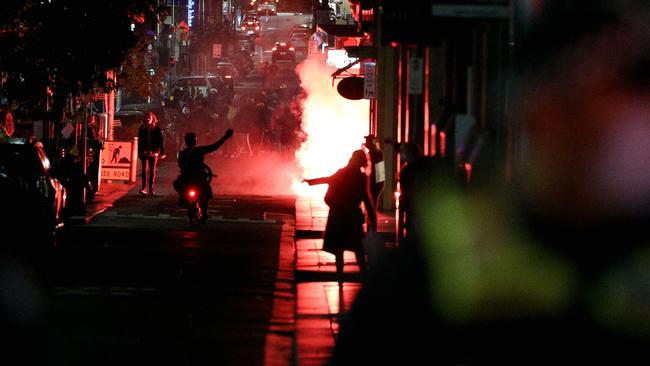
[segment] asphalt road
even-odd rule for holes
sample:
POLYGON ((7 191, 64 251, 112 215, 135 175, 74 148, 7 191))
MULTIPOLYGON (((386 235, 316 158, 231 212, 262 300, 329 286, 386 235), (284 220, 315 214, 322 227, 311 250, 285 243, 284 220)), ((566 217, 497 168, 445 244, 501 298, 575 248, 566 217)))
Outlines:
POLYGON ((294 212, 294 198, 283 196, 217 196, 209 205, 211 217, 205 227, 190 231, 184 210, 176 205, 176 195, 171 189, 171 179, 176 173, 175 164, 170 162, 160 165, 158 184, 160 197, 139 197, 137 186, 89 224, 69 227, 61 234, 58 247, 39 263, 16 258, 4 258, 0 280, 13 282, 7 291, 16 290, 4 298, 3 319, 11 323, 3 333, 12 337, 5 354, 31 359, 33 364, 52 365, 107 365, 130 364, 153 365, 264 365, 264 343, 270 324, 283 219, 294 212))

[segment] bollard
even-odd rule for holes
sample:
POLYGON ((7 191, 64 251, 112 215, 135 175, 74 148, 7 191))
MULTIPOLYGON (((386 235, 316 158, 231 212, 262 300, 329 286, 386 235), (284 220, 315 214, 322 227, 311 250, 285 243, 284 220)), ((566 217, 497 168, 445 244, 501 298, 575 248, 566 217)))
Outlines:
POLYGON ((134 137, 133 139, 132 146, 131 166, 130 175, 130 182, 135 184, 136 180, 137 173, 138 153, 138 137, 134 137))

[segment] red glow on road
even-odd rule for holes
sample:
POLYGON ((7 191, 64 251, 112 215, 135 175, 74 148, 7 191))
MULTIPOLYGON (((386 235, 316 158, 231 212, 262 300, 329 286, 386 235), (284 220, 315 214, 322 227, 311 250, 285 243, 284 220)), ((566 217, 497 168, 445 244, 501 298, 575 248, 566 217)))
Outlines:
POLYGON ((306 93, 303 108, 302 128, 306 135, 306 140, 296 152, 296 162, 301 176, 295 179, 291 189, 300 196, 322 196, 327 186, 325 185, 311 187, 301 182, 302 178, 313 178, 331 175, 338 169, 346 165, 353 151, 362 147, 364 136, 368 134, 369 108, 368 100, 348 100, 339 95, 336 88, 339 79, 335 80, 334 85, 330 76, 336 69, 326 65, 324 61, 311 59, 304 62, 298 66, 298 73, 300 77, 302 86, 306 93))

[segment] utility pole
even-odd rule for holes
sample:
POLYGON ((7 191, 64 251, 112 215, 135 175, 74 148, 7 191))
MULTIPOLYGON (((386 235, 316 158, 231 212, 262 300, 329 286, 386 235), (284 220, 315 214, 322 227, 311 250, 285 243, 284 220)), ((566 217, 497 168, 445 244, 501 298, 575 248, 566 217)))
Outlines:
POLYGON ((116 79, 115 71, 110 69, 107 73, 107 77, 108 91, 105 95, 106 101, 105 99, 107 114, 107 126, 108 124, 107 133, 107 141, 114 141, 114 125, 115 103, 115 88, 117 84, 116 79))

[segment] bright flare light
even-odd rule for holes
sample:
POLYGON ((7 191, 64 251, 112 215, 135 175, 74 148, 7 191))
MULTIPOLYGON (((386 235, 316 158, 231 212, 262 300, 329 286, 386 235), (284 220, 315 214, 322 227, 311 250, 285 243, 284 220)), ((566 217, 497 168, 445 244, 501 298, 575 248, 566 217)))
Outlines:
POLYGON ((308 59, 299 65, 297 70, 303 88, 307 94, 303 106, 302 128, 306 135, 306 140, 300 147, 296 153, 296 161, 302 176, 295 179, 292 188, 295 193, 301 196, 323 196, 328 185, 321 185, 310 187, 305 183, 301 182, 303 178, 314 178, 332 175, 338 169, 346 165, 353 151, 362 148, 364 136, 368 134, 369 116, 369 100, 349 100, 342 97, 336 89, 338 79, 332 84, 331 74, 337 69, 328 66, 321 60, 308 59))

